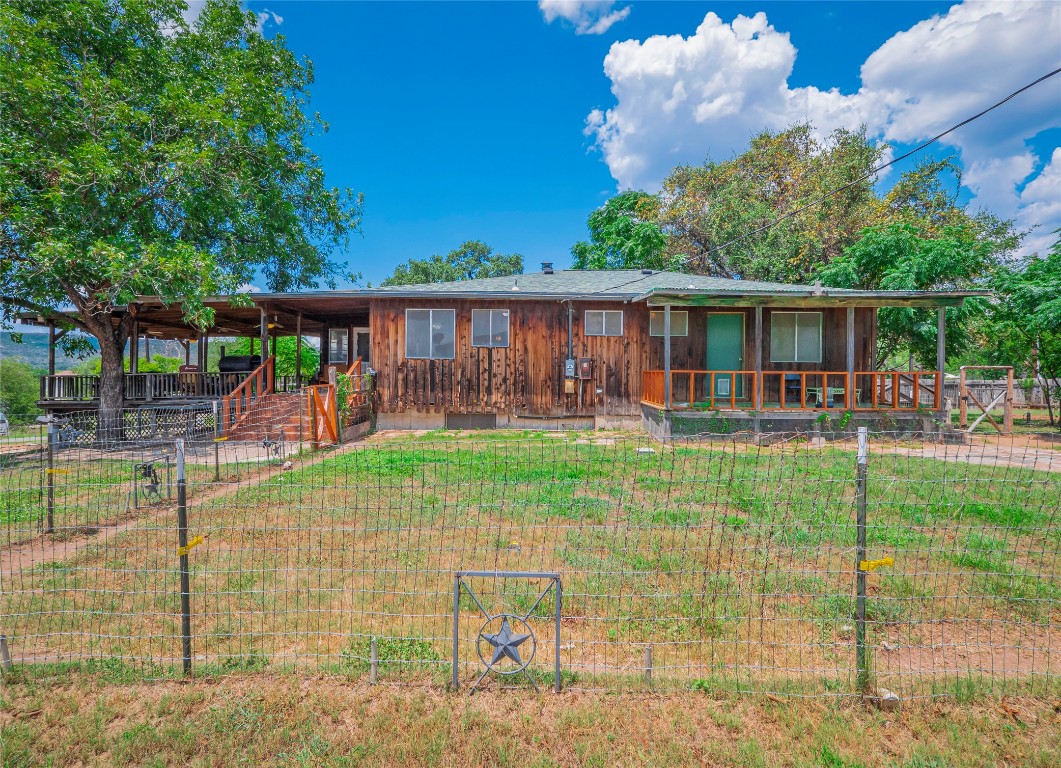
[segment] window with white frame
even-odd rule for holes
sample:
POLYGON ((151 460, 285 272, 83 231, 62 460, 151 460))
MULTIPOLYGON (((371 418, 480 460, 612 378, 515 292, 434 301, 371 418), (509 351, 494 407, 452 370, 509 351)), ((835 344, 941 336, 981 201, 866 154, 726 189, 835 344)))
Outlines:
POLYGON ((772 362, 822 362, 822 312, 778 312, 770 313, 770 353, 772 362))
POLYGON ((474 309, 472 313, 472 347, 509 348, 510 319, 510 312, 506 309, 474 309))
POLYGON ((614 310, 586 310, 584 319, 585 325, 585 336, 623 336, 623 312, 614 310))
MULTIPOLYGON (((675 311, 671 310, 671 336, 688 336, 688 311, 675 311)), ((664 335, 665 315, 665 311, 650 311, 650 336, 659 337, 664 335)))
POLYGON ((349 333, 348 329, 342 328, 333 328, 329 330, 328 360, 329 364, 337 364, 346 365, 349 361, 349 333))
POLYGON ((455 311, 451 309, 406 309, 406 358, 433 359, 453 359, 455 355, 455 311))

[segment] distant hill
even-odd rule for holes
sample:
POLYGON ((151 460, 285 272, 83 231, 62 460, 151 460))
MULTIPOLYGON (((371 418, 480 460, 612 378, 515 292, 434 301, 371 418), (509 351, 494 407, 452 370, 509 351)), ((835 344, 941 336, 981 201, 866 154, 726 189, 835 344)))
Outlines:
MULTIPOLYGON (((23 360, 35 368, 46 371, 48 366, 48 335, 44 333, 22 333, 22 343, 18 343, 13 340, 11 332, 2 332, 0 336, 0 358, 17 358, 23 360)), ((61 349, 56 349, 56 370, 67 370, 82 361, 78 358, 65 356, 61 349)), ((94 339, 89 339, 97 350, 99 345, 94 339)))
MULTIPOLYGON (((48 364, 48 336, 44 333, 23 333, 21 344, 12 340, 11 332, 2 332, 0 336, 0 358, 15 358, 23 360, 33 367, 46 372, 48 364)), ((151 343, 151 353, 184 359, 184 348, 175 341, 154 339, 151 343)), ((56 371, 69 370, 84 361, 80 358, 65 356, 61 349, 56 349, 56 371)), ((98 344, 95 339, 89 338, 90 343, 98 350, 98 344)), ((84 359, 94 359, 98 354, 84 359)))

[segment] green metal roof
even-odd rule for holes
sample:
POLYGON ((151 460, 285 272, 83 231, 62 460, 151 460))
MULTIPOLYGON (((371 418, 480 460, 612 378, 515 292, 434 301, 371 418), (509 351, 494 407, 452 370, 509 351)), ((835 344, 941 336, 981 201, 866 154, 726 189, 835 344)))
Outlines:
POLYGON ((820 299, 825 303, 843 300, 873 300, 877 303, 908 303, 911 299, 923 303, 954 304, 978 292, 871 291, 732 279, 664 271, 632 270, 557 270, 551 273, 537 272, 511 276, 338 291, 284 294, 256 294, 251 297, 258 302, 275 298, 295 298, 310 295, 334 297, 459 298, 567 299, 641 301, 656 305, 671 297, 680 304, 681 299, 715 297, 735 299, 741 297, 765 299, 769 297, 820 299))

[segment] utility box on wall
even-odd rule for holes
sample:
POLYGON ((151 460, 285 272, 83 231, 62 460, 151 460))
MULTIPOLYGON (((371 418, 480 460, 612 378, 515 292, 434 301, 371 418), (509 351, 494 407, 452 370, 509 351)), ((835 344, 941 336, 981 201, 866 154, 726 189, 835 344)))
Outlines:
POLYGON ((565 359, 565 371, 564 376, 568 379, 573 379, 576 375, 576 368, 577 364, 575 359, 571 358, 565 359))
POLYGON ((579 358, 578 365, 577 378, 585 380, 593 379, 593 358, 579 358))

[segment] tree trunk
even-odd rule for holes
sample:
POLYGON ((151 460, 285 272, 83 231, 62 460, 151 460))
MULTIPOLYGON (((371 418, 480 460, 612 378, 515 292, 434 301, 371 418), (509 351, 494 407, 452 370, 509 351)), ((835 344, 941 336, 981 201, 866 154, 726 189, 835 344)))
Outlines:
POLYGON ((124 404, 124 381, 123 348, 114 334, 107 334, 101 337, 97 337, 100 344, 101 366, 99 389, 99 403, 97 437, 102 442, 113 443, 123 439, 122 411, 124 404))

